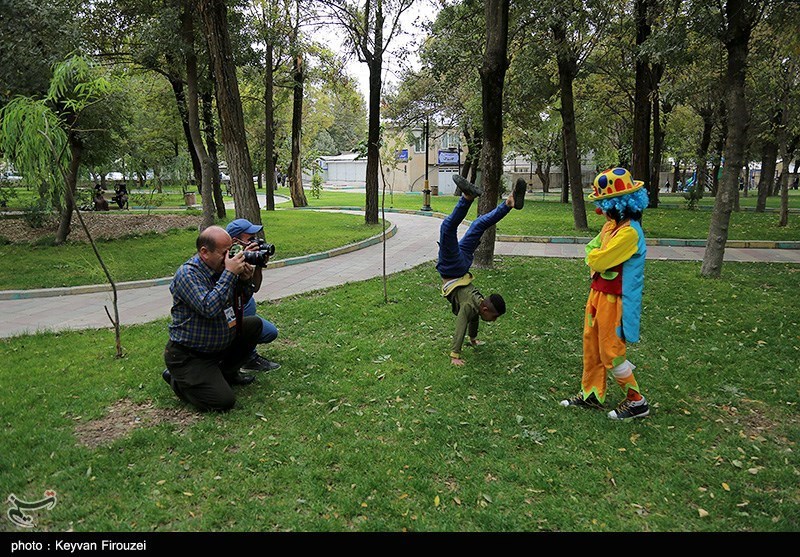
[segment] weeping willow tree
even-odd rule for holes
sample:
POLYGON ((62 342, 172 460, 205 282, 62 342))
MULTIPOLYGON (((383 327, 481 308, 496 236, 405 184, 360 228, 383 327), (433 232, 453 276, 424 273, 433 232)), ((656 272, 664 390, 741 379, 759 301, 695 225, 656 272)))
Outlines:
POLYGON ((76 215, 112 288, 114 317, 105 309, 115 329, 117 357, 122 357, 119 326, 118 299, 116 285, 101 256, 75 201, 78 175, 82 156, 84 135, 96 131, 80 127, 81 117, 87 109, 107 98, 114 90, 112 83, 94 67, 90 60, 80 56, 72 56, 54 66, 48 92, 44 99, 19 96, 11 100, 0 112, 0 150, 29 184, 38 184, 40 208, 60 211, 60 221, 55 244, 63 244, 69 234, 73 211, 76 215))

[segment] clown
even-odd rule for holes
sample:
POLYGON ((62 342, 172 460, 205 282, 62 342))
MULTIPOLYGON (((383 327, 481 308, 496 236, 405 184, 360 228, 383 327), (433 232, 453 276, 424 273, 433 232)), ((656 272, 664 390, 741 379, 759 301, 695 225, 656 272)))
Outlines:
POLYGON ((598 175, 593 183, 594 192, 587 198, 597 206, 596 213, 606 216, 606 222, 600 233, 586 245, 586 262, 591 271, 591 289, 586 306, 583 335, 583 372, 580 393, 560 403, 564 407, 575 406, 601 408, 605 400, 607 376, 609 371, 625 394, 625 399, 613 410, 608 413, 609 419, 620 420, 645 417, 649 414, 649 405, 642 395, 633 373, 635 366, 626 359, 626 342, 638 342, 639 334, 646 249, 645 238, 641 225, 642 212, 648 206, 648 197, 643 182, 633 180, 630 172, 623 168, 613 168, 598 175))

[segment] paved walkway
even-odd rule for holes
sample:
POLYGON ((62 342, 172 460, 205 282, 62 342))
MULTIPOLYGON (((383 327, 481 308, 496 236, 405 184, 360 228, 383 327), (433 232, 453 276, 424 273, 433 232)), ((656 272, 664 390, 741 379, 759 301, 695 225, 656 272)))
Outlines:
MULTIPOLYGON (((104 306, 112 310, 112 292, 100 292, 44 298, 0 301, 0 338, 40 331, 111 327, 104 306)), ((364 249, 335 257, 267 270, 261 290, 256 295, 257 301, 272 300, 296 294, 381 276, 384 243, 379 243, 364 249)), ((397 226, 397 234, 386 242, 387 273, 393 273, 414 267, 437 257, 437 241, 441 219, 409 214, 389 213, 386 218, 397 226)), ((167 283, 156 286, 118 291, 121 324, 126 325, 147 322, 169 316, 171 297, 167 283)), ((582 244, 535 243, 531 242, 497 242, 496 254, 538 257, 582 258, 585 252, 582 244)), ((776 262, 800 263, 800 250, 730 248, 725 251, 725 261, 776 262)), ((669 260, 700 261, 705 248, 689 247, 648 246, 648 260, 669 260)))

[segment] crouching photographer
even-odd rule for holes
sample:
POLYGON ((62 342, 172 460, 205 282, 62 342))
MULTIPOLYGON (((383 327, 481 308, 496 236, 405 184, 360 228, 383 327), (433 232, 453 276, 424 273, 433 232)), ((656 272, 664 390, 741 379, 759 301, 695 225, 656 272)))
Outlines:
POLYGON ((238 292, 252 280, 256 268, 246 262, 244 252, 230 257, 231 236, 219 226, 211 226, 202 231, 196 240, 197 254, 184 263, 176 272, 170 286, 173 302, 171 310, 172 321, 169 327, 169 339, 164 350, 164 358, 167 368, 161 375, 178 397, 202 410, 226 410, 233 407, 236 399, 231 386, 251 384, 255 377, 240 374, 241 365, 247 361, 262 335, 262 320, 255 316, 245 317, 236 303, 238 292))
MULTIPOLYGON (((263 230, 263 226, 253 224, 249 220, 241 218, 233 221, 227 225, 226 230, 233 240, 232 254, 243 248, 245 261, 254 266, 254 274, 248 283, 243 284, 240 294, 244 317, 256 316, 256 305, 253 294, 259 291, 263 280, 262 271, 269 259, 275 252, 275 247, 254 236, 263 230)), ((250 358, 241 368, 245 371, 272 371, 281 368, 279 364, 260 355, 254 348, 250 358)), ((276 325, 260 317, 262 324, 262 331, 257 344, 267 344, 275 340, 278 336, 276 325)))

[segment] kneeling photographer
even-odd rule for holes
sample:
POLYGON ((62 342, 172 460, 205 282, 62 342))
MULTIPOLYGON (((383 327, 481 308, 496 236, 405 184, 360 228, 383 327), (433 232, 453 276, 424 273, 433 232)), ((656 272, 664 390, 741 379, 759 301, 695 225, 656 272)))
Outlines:
MULTIPOLYGON (((244 248, 246 261, 256 268, 249 283, 243 283, 242 288, 238 290, 243 308, 243 317, 256 316, 256 305, 253 294, 259 291, 263 280, 262 271, 275 250, 274 246, 254 237, 263 230, 263 226, 253 224, 249 220, 241 218, 233 221, 227 225, 226 230, 233 240, 232 253, 244 248)), ((272 371, 281 368, 279 364, 260 355, 254 348, 250 358, 242 367, 243 371, 272 371)), ((276 325, 260 317, 262 324, 262 332, 258 344, 268 344, 277 338, 278 332, 276 325)))

